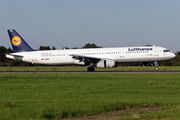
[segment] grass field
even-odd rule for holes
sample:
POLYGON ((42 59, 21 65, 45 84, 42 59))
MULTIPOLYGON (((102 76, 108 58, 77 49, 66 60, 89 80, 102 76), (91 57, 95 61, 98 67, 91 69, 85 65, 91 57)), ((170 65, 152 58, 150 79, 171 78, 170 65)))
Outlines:
MULTIPOLYGON (((65 66, 37 66, 39 67, 35 66, 37 67, 0 67, 0 71, 87 71, 87 67, 89 66, 67 66, 69 67, 65 66)), ((98 69, 97 67, 95 71, 155 71, 155 67, 141 67, 143 66, 136 67, 138 66, 134 67, 121 66, 114 68, 98 69)), ((180 66, 159 66, 159 71, 180 71, 180 66)))
POLYGON ((127 117, 122 115, 122 119, 180 119, 180 88, 179 90, 180 82, 180 74, 71 74, 67 74, 0 74, 0 119, 5 120, 37 120, 71 118, 77 118, 92 115, 97 115, 103 113, 107 113, 111 111, 126 110, 131 109, 135 109, 147 107, 157 107, 161 108, 159 111, 151 113, 146 113, 146 114, 139 112, 135 114, 130 112, 127 117))

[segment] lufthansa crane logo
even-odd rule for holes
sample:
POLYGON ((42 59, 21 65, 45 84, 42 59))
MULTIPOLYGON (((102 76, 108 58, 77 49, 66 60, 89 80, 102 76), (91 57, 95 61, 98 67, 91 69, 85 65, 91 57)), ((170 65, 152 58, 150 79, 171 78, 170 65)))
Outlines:
POLYGON ((15 46, 19 46, 21 43, 21 38, 18 36, 14 36, 12 39, 12 44, 15 46))

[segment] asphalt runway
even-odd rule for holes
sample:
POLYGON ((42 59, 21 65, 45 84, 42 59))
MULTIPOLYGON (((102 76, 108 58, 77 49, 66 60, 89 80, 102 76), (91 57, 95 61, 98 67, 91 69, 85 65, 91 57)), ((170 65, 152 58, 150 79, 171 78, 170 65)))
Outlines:
POLYGON ((180 74, 180 71, 96 71, 92 72, 80 71, 26 71, 28 72, 24 71, 1 71, 0 74, 34 74, 32 73, 37 74, 52 74, 56 73, 61 74, 65 74, 69 73, 74 74, 173 74, 177 73, 175 74, 180 74))

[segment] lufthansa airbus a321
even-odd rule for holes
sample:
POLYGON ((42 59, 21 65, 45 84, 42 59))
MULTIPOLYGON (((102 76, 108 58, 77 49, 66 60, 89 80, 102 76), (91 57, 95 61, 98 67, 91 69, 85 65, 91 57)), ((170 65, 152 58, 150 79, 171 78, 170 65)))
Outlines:
POLYGON ((153 46, 128 47, 105 48, 86 49, 82 49, 54 50, 48 50, 36 51, 31 48, 25 41, 14 29, 9 29, 8 32, 14 53, 12 53, 6 54, 6 57, 11 59, 18 60, 31 63, 34 64, 57 65, 69 65, 73 64, 82 65, 89 65, 89 66, 86 71, 94 71, 96 66, 96 68, 110 68, 117 67, 117 63, 130 62, 150 62, 150 63, 154 62, 156 67, 156 70, 158 70, 157 63, 159 61, 163 61, 173 59, 176 55, 163 47, 153 46))

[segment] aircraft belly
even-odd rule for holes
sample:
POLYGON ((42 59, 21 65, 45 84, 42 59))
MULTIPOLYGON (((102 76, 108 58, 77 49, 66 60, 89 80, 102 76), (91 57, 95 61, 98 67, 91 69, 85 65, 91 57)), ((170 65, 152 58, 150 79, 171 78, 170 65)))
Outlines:
POLYGON ((37 63, 41 64, 52 65, 61 65, 74 64, 74 61, 73 63, 72 58, 62 57, 48 57, 44 58, 41 58, 40 62, 37 63))
POLYGON ((130 58, 126 58, 118 60, 118 62, 144 62, 151 61, 151 59, 145 58, 136 58, 138 59, 130 58))
POLYGON ((168 60, 172 58, 161 56, 147 56, 145 57, 125 57, 118 60, 118 62, 150 62, 159 61, 168 60))
POLYGON ((141 56, 138 56, 134 57, 136 56, 132 57, 128 56, 129 57, 125 57, 118 60, 118 62, 149 62, 147 61, 151 62, 154 61, 158 61, 159 59, 152 56, 147 56, 149 57, 145 56, 143 56, 139 57, 141 56))

